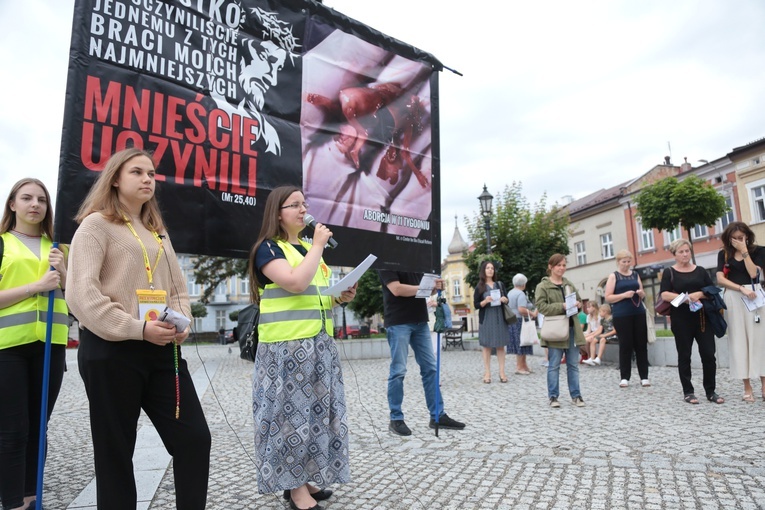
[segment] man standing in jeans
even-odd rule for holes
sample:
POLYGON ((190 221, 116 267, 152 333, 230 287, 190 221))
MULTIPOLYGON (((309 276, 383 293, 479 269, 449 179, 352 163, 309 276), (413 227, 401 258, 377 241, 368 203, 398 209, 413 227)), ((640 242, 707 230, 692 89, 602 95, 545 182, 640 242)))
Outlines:
MULTIPOLYGON (((404 386, 409 346, 413 349, 416 361, 419 366, 427 405, 430 413, 430 428, 436 428, 436 403, 435 394, 437 381, 436 360, 433 350, 429 328, 426 300, 415 296, 424 273, 403 272, 380 270, 379 275, 382 282, 386 332, 391 354, 391 360, 388 384, 388 397, 390 412, 390 421, 389 430, 397 435, 406 436, 411 435, 411 431, 404 421, 402 406, 404 391, 404 386)), ((444 405, 439 393, 438 409, 441 414, 438 418, 438 428, 464 430, 465 424, 454 420, 444 413, 444 405)), ((443 280, 438 279, 436 285, 436 289, 443 289, 443 280)))

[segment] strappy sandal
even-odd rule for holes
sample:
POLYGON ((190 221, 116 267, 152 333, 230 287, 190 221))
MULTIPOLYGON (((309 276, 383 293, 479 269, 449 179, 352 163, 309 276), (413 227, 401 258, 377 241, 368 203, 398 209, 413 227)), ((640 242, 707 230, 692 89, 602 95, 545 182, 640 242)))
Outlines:
POLYGON ((699 400, 697 398, 694 394, 686 394, 683 399, 686 403, 697 405, 695 404, 699 404, 699 400))
POLYGON ((708 402, 709 401, 718 404, 722 404, 725 402, 724 398, 713 392, 712 394, 707 395, 708 402))
POLYGON ((742 400, 747 403, 754 403, 755 401, 753 394, 744 394, 742 400))
POLYGON ((489 378, 484 378, 482 383, 489 384, 491 383, 491 379, 489 378))

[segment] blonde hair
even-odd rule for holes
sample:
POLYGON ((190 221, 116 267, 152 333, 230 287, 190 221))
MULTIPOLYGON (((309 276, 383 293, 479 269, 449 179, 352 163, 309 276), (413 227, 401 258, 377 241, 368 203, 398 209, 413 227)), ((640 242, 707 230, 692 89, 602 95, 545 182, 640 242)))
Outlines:
POLYGON ((601 304, 599 308, 600 311, 605 311, 607 315, 611 315, 611 308, 609 304, 601 304))
POLYGON ((599 307, 595 301, 588 301, 587 305, 588 309, 589 307, 592 311, 587 315, 591 318, 596 318, 598 314, 599 307))
MULTIPOLYGON (((144 156, 151 160, 153 166, 156 170, 156 165, 150 152, 133 147, 117 152, 110 157, 81 206, 75 219, 79 224, 92 213, 99 212, 110 221, 117 223, 125 223, 125 217, 130 217, 119 199, 117 189, 114 185, 117 180, 124 165, 135 157, 144 156)), ((141 221, 146 228, 155 232, 162 233, 166 230, 156 198, 156 188, 155 192, 149 200, 142 205, 140 217, 141 221)))
POLYGON ((43 190, 47 203, 46 213, 40 225, 41 233, 46 235, 49 239, 53 239, 53 215, 52 206, 49 193, 42 181, 34 178, 24 178, 15 183, 12 188, 6 201, 3 216, 0 222, 0 233, 5 233, 12 229, 16 226, 16 213, 10 207, 11 202, 15 201, 20 188, 28 184, 34 184, 38 186, 43 190))
POLYGON ((681 246, 686 245, 691 249, 692 249, 692 247, 691 243, 687 239, 681 238, 672 242, 669 246, 669 251, 675 256, 676 252, 681 246))
POLYGON ((634 258, 632 254, 629 250, 625 249, 624 249, 617 251, 615 258, 617 262, 625 258, 634 258))

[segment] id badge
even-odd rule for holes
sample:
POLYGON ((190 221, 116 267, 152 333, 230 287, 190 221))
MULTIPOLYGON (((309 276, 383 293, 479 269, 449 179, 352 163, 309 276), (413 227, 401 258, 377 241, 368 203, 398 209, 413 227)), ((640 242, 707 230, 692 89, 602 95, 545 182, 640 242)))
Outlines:
POLYGON ((139 310, 139 320, 152 321, 158 320, 161 313, 167 305, 167 292, 163 290, 137 289, 136 292, 138 300, 139 310))

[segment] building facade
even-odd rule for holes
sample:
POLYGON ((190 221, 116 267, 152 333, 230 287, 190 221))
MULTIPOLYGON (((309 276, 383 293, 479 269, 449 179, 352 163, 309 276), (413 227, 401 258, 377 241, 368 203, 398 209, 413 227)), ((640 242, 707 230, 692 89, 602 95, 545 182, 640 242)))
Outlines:
POLYGON ((608 189, 601 189, 581 199, 572 202, 565 207, 570 219, 569 234, 569 254, 567 258, 567 268, 566 277, 575 284, 583 300, 594 300, 599 304, 603 302, 604 278, 613 270, 615 253, 626 244, 627 234, 619 201, 623 189, 627 182, 608 189))
POLYGON ((727 155, 735 170, 738 186, 736 195, 740 204, 740 220, 751 226, 759 245, 765 244, 765 139, 761 139, 734 149, 727 155))
POLYGON ((455 227, 453 236, 448 248, 448 254, 441 266, 441 276, 445 283, 445 290, 444 295, 451 310, 453 319, 458 318, 464 318, 467 322, 468 331, 477 329, 477 313, 472 308, 473 289, 467 283, 466 278, 469 270, 465 262, 465 257, 471 248, 463 239, 457 225, 457 219, 455 215, 455 227))
MULTIPOLYGON (((707 269, 713 276, 716 271, 717 255, 721 247, 720 234, 729 223, 742 218, 741 186, 738 182, 734 159, 729 155, 694 168, 687 160, 680 166, 671 165, 669 158, 639 177, 606 190, 601 190, 569 204, 567 208, 571 224, 570 229, 568 265, 567 277, 576 284, 584 300, 594 299, 599 303, 604 302, 604 290, 608 275, 616 269, 615 254, 625 248, 633 254, 633 265, 640 275, 647 294, 647 301, 651 305, 655 302, 663 269, 674 264, 674 257, 669 250, 670 242, 680 238, 688 238, 688 232, 678 226, 671 232, 643 227, 634 200, 643 188, 667 177, 676 177, 679 181, 690 175, 695 175, 708 182, 725 197, 730 209, 713 226, 697 225, 692 228, 690 236, 697 264, 707 269)), ((762 175, 763 194, 765 192, 765 175, 762 175)))

